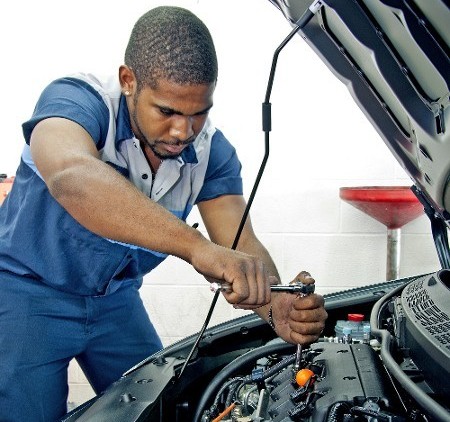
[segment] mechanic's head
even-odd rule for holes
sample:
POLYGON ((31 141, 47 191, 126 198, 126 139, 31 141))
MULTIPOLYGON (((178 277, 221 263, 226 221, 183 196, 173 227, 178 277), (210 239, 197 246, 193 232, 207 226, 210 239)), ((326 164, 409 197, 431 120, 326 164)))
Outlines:
POLYGON ((154 88, 159 78, 182 84, 198 84, 211 83, 217 81, 218 69, 217 58, 211 34, 203 22, 191 12, 183 8, 177 7, 162 6, 150 10, 137 21, 132 31, 125 54, 125 64, 134 71, 138 84, 138 89, 144 85, 148 85, 154 88))
POLYGON ((120 83, 128 106, 131 126, 135 136, 139 141, 148 159, 152 160, 155 156, 159 159, 177 158, 187 146, 195 141, 196 137, 205 124, 209 111, 213 104, 213 96, 218 74, 217 58, 212 38, 208 29, 200 19, 191 12, 183 8, 165 6, 152 9, 142 16, 136 23, 132 31, 125 55, 125 64, 120 67, 119 72, 120 83))

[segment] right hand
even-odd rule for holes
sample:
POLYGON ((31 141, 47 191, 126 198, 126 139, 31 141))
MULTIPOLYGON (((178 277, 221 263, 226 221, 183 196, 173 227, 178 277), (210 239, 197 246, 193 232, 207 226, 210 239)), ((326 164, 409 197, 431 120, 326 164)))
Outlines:
POLYGON ((270 302, 270 284, 269 277, 264 265, 263 261, 256 257, 209 242, 200 247, 193 253, 191 263, 196 270, 204 276, 208 281, 220 284, 227 284, 227 288, 223 293, 226 300, 231 304, 236 305, 241 309, 254 309, 262 306, 270 302))
MULTIPOLYGON (((324 307, 324 300, 322 296, 315 293, 305 296, 288 293, 278 293, 273 295, 272 305, 273 309, 272 314, 276 329, 277 334, 286 341, 295 344, 309 344, 317 340, 323 331, 327 317, 327 313, 324 307)), ((304 284, 315 284, 314 278, 307 271, 301 271, 291 283, 300 282, 304 284)))

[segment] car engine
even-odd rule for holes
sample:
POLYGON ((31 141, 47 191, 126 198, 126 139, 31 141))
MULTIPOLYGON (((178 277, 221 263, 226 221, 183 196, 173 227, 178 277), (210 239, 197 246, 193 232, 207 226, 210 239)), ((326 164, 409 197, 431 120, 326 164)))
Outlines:
POLYGON ((389 421, 450 422, 450 269, 437 272, 326 295, 325 300, 329 323, 319 341, 303 348, 300 355, 296 346, 277 338, 271 328, 258 317, 251 315, 210 328, 204 334, 182 377, 183 369, 197 336, 188 338, 157 353, 130 370, 102 394, 74 410, 64 418, 64 422, 108 421, 197 422, 278 422, 313 421, 342 422, 361 421, 380 422, 389 421), (366 313, 371 319, 363 323, 370 326, 370 334, 365 328, 360 336, 338 329, 339 323, 351 311, 366 313))
POLYGON ((450 329, 450 271, 444 270, 437 273, 419 277, 405 287, 398 288, 378 301, 372 310, 371 319, 371 338, 356 340, 334 337, 324 338, 304 350, 301 356, 300 366, 296 368, 296 354, 292 345, 276 340, 240 356, 221 370, 211 382, 203 395, 195 419, 203 422, 218 421, 248 422, 253 421, 272 421, 277 422, 300 421, 409 421, 450 420, 448 396, 450 392, 450 329))

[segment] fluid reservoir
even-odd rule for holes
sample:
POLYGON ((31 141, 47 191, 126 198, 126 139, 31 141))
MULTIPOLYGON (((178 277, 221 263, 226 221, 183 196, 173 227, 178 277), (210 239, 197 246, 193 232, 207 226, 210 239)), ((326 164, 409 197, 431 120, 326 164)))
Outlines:
POLYGON ((364 326, 370 326, 369 322, 364 320, 364 314, 350 313, 347 316, 347 320, 338 320, 335 327, 335 334, 338 339, 342 340, 344 333, 344 328, 346 328, 346 332, 352 337, 353 342, 363 342, 364 338, 364 326))

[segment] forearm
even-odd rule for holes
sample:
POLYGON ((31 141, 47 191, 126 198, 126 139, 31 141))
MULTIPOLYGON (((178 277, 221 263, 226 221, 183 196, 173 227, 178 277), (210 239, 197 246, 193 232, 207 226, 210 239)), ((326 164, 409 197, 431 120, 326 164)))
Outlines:
POLYGON ((133 185, 110 166, 91 156, 83 156, 70 161, 70 165, 63 170, 53 173, 46 181, 48 188, 54 197, 78 222, 89 230, 103 237, 175 255, 190 262, 190 252, 196 243, 207 241, 198 231, 191 228, 168 211, 144 195, 133 185))

